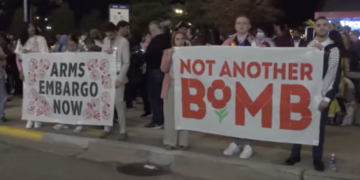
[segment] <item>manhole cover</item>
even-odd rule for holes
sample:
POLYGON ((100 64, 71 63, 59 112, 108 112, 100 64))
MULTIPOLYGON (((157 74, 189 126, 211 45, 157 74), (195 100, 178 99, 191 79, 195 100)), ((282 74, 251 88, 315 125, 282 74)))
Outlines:
POLYGON ((163 175, 168 173, 168 171, 158 166, 150 164, 144 163, 135 163, 131 164, 121 165, 117 167, 117 171, 124 174, 128 175, 137 176, 156 176, 163 175))

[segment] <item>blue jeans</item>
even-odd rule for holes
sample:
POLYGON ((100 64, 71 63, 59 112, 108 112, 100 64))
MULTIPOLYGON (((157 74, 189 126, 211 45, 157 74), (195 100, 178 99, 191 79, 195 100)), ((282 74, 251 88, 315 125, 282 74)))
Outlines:
POLYGON ((149 69, 151 70, 147 70, 147 91, 148 97, 153 115, 152 118, 152 123, 156 124, 157 125, 163 125, 164 123, 163 104, 163 100, 161 97, 162 84, 164 76, 164 73, 159 69, 149 69))
POLYGON ((7 99, 7 94, 8 96, 5 84, 5 79, 3 78, 1 79, 0 80, 0 118, 3 118, 5 115, 5 110, 7 99))

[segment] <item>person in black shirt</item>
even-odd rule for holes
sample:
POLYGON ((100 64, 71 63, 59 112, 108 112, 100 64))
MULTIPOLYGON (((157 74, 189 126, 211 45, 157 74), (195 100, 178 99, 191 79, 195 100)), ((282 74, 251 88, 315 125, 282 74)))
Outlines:
POLYGON ((154 21, 149 24, 149 30, 153 38, 148 46, 146 51, 144 54, 144 59, 146 63, 147 83, 147 89, 149 101, 150 102, 153 114, 152 121, 151 123, 145 125, 145 127, 150 128, 161 128, 164 122, 163 107, 163 101, 160 96, 162 87, 162 82, 164 77, 164 73, 160 69, 161 62, 163 53, 163 51, 171 47, 171 37, 170 33, 165 33, 159 23, 154 21))

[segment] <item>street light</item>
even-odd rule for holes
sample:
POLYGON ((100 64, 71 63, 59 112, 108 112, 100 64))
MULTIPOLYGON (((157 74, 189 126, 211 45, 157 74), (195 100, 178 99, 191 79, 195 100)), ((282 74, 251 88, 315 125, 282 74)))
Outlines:
POLYGON ((176 14, 181 15, 183 14, 183 10, 178 8, 174 10, 176 14))
POLYGON ((43 19, 46 21, 48 21, 48 18, 43 19))
POLYGON ((36 16, 37 21, 40 17, 38 16, 36 16))
POLYGON ((51 30, 53 28, 50 26, 46 26, 47 31, 48 30, 51 30))

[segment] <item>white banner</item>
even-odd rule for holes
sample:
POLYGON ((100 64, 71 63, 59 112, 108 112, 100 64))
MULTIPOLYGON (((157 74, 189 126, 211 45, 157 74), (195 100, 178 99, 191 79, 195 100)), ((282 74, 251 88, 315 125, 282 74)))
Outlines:
POLYGON ((112 126, 113 122, 115 91, 116 66, 115 56, 104 53, 28 53, 22 55, 22 64, 25 77, 24 85, 22 115, 22 120, 29 120, 45 122, 71 124, 96 125, 101 125, 112 126))
POLYGON ((318 145, 320 119, 321 113, 317 110, 321 97, 323 52, 308 48, 265 48, 212 46, 210 47, 183 47, 175 48, 173 59, 175 90, 175 120, 177 129, 198 131, 239 138, 287 143, 295 143, 313 145, 318 145))

